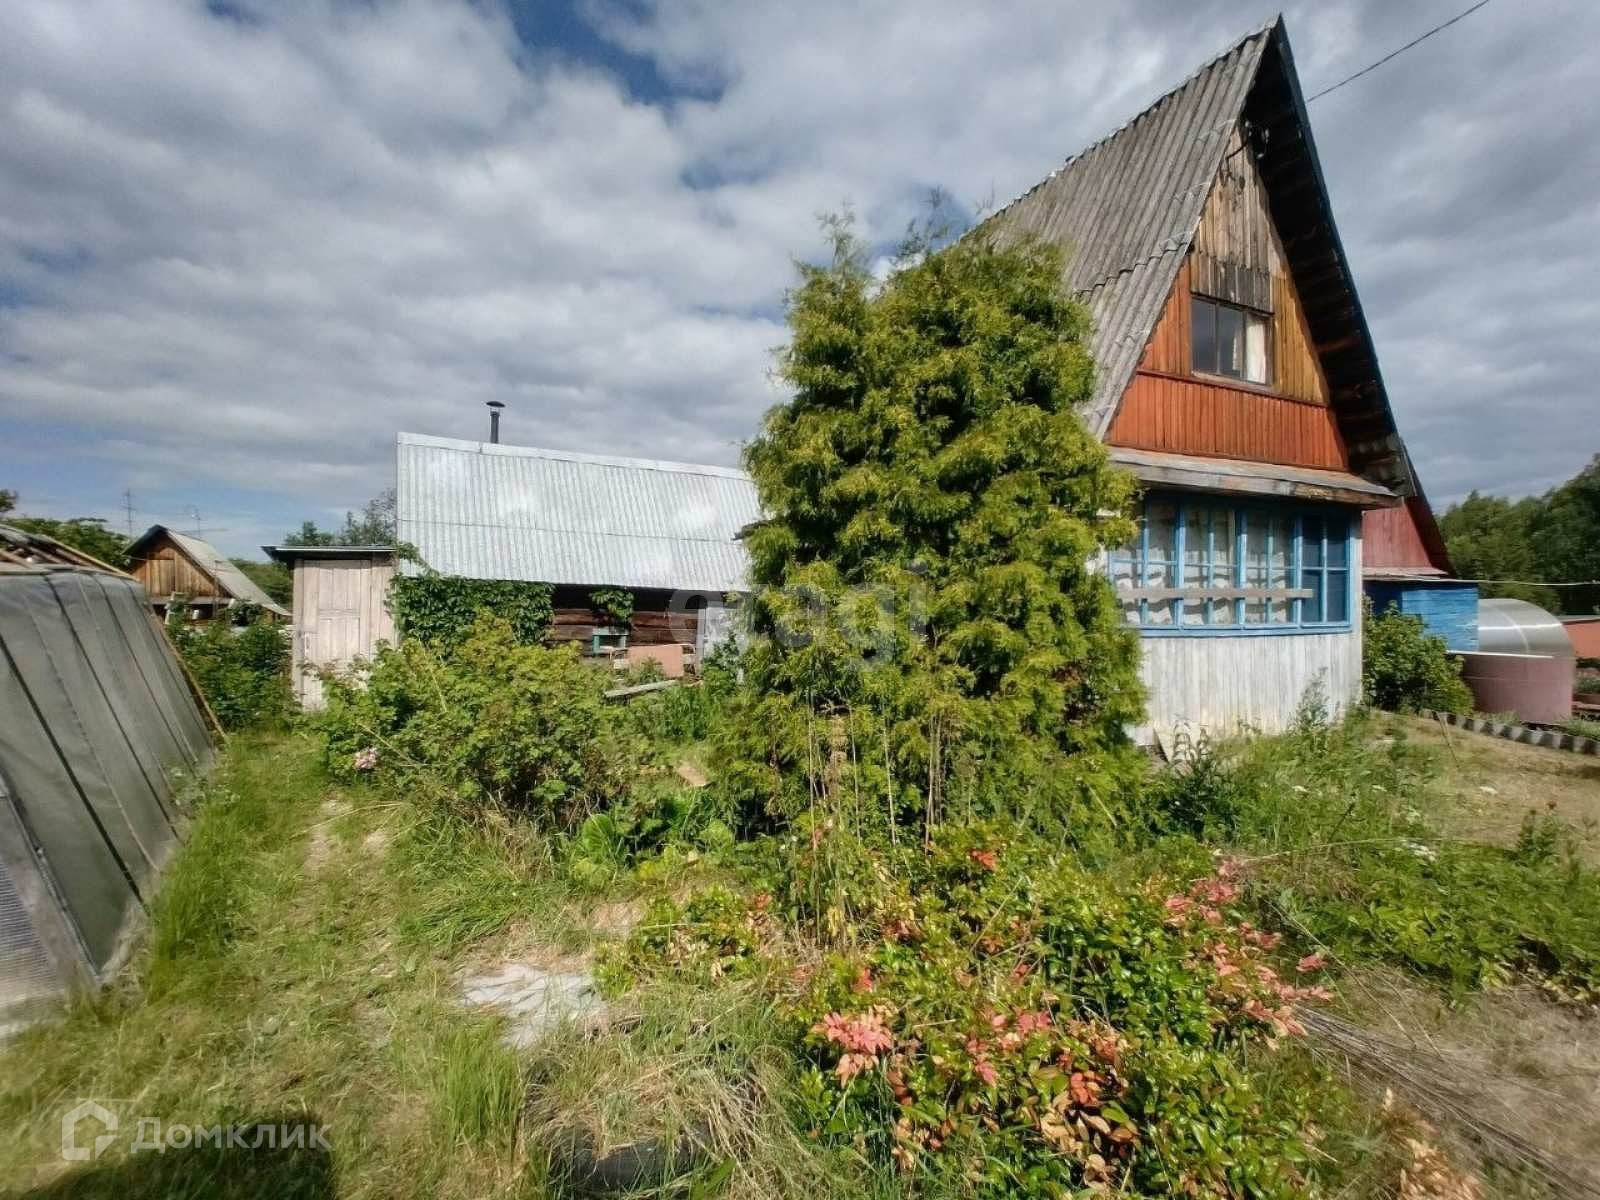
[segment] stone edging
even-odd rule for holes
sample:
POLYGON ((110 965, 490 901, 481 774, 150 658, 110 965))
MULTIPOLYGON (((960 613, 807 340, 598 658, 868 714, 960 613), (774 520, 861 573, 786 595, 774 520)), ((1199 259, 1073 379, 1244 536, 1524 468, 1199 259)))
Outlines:
POLYGON ((1424 715, 1457 727, 1529 745, 1566 751, 1583 755, 1600 757, 1600 740, 1582 737, 1557 730, 1532 728, 1524 725, 1425 709, 1424 715))

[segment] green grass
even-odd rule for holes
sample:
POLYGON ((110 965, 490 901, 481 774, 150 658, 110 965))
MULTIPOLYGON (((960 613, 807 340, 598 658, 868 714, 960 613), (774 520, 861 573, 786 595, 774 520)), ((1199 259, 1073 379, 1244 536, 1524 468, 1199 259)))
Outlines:
POLYGON ((514 1147, 517 1125, 526 1095, 522 1058, 502 1042, 498 1028, 488 1023, 459 1027, 443 1037, 437 1073, 432 1090, 441 1141, 450 1146, 481 1146, 507 1155, 514 1147))
MULTIPOLYGON (((527 952, 580 953, 619 935, 588 920, 605 901, 672 894, 732 871, 729 857, 700 860, 682 849, 597 879, 571 870, 580 843, 557 849, 514 820, 464 820, 412 799, 331 784, 309 737, 235 737, 207 787, 183 848, 173 859, 134 963, 108 990, 0 1049, 0 1185, 37 1197, 551 1197, 571 1195, 574 1146, 666 1145, 674 1151, 635 1194, 696 1197, 902 1197, 907 1183, 838 1148, 822 1151, 799 1122, 795 1063, 760 993, 746 982, 648 980, 618 1002, 604 1035, 559 1031, 525 1054, 504 1049, 495 1022, 457 1007, 461 972, 527 952), (137 1116, 193 1125, 326 1124, 333 1152, 214 1149, 127 1154, 137 1116), (125 1134, 100 1161, 70 1166, 58 1157, 59 1115, 83 1097, 115 1101, 125 1134)), ((1230 841, 1287 890, 1275 897, 1278 916, 1336 946, 1349 962, 1392 961, 1457 986, 1490 978, 1512 941, 1581 966, 1599 936, 1588 875, 1574 888, 1562 841, 1540 825, 1505 850, 1447 849, 1437 864, 1406 851, 1458 797, 1441 797, 1434 779, 1445 752, 1413 743, 1399 726, 1359 727, 1228 749, 1229 772, 1187 798, 1197 821, 1223 820, 1230 841)), ((1377 1152, 1392 1142, 1370 1108, 1350 1099, 1348 1113, 1328 1122, 1324 1152, 1371 1168, 1348 1194, 1376 1193, 1393 1172, 1377 1152)), ((1283 1087, 1305 1086, 1294 1056, 1287 1056, 1283 1087)), ((1121 865, 1137 871, 1158 845, 1121 865)))
POLYGON ((1573 736, 1592 739, 1600 739, 1600 721, 1577 717, 1573 717, 1561 726, 1562 731, 1573 736))
POLYGON ((306 738, 235 738, 206 791, 184 848, 176 855, 150 921, 145 947, 122 978, 106 992, 19 1036, 0 1053, 0 1179, 39 1196, 219 1196, 462 1197, 543 1195, 512 1152, 521 1100, 515 1060, 499 1051, 492 1026, 454 1007, 456 962, 448 951, 505 926, 517 916, 517 889, 500 875, 486 900, 446 920, 460 884, 448 879, 450 853, 479 864, 467 879, 490 877, 480 847, 442 845, 411 828, 416 818, 365 793, 334 790, 320 773, 317 748, 306 738), (128 1155, 137 1116, 205 1126, 262 1122, 327 1124, 333 1152, 166 1151, 128 1155), (115 1100, 124 1135, 95 1163, 72 1167, 59 1157, 59 1116, 81 1098, 115 1100))
MULTIPOLYGON (((547 1173, 549 1136, 530 1136, 526 1115, 533 1071, 569 1122, 598 1114, 613 1138, 716 1108, 718 1136, 746 1157, 731 1180, 704 1168, 689 1184, 705 1195, 867 1195, 853 1184, 822 1194, 808 1189, 829 1171, 809 1159, 783 1113, 784 1070, 772 1058, 761 1018, 738 996, 712 990, 641 998, 620 1035, 597 1039, 562 1034, 531 1058, 503 1047, 497 1022, 457 1007, 460 973, 538 947, 553 954, 579 952, 618 934, 586 924, 595 905, 638 894, 641 883, 624 871, 610 896, 565 880, 547 843, 512 822, 468 823, 431 808, 329 783, 310 737, 236 736, 206 787, 183 847, 173 858, 136 958, 112 987, 0 1047, 0 1194, 46 1197, 443 1197, 552 1197, 565 1194, 547 1173), (214 1149, 127 1153, 140 1116, 187 1125, 326 1124, 332 1151, 214 1149), (67 1164, 59 1156, 59 1116, 84 1097, 108 1101, 123 1123, 118 1141, 93 1164, 67 1164), (762 1105, 746 1112, 751 1075, 759 1064, 762 1105), (786 1190, 751 1191, 748 1180, 787 1179, 786 1190)), ((681 887, 687 876, 679 869, 659 878, 660 889, 681 887)))

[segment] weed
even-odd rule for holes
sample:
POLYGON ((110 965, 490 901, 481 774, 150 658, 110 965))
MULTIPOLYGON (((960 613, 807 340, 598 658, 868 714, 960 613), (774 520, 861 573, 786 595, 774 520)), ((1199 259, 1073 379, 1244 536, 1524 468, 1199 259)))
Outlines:
POLYGON ((763 991, 750 982, 705 986, 660 978, 629 996, 612 1017, 620 1030, 599 1039, 570 1028, 549 1037, 534 1049, 527 1128, 534 1149, 547 1160, 559 1195, 582 1194, 590 1188, 634 1188, 647 1195, 721 1196, 729 1200, 872 1195, 886 1190, 885 1181, 847 1155, 836 1154, 806 1137, 795 1119, 799 1067, 783 1029, 773 1020, 763 991))
POLYGON ((192 625, 181 619, 186 606, 174 604, 170 610, 167 632, 222 726, 230 731, 251 728, 280 728, 288 721, 291 698, 289 673, 290 649, 285 629, 261 616, 236 629, 226 618, 192 625))
POLYGON ((1575 717, 1570 719, 1561 726, 1562 731, 1577 737, 1600 740, 1600 721, 1579 717, 1575 717))
POLYGON ((453 1029, 441 1039, 432 1091, 436 1116, 445 1145, 467 1144, 509 1154, 514 1144, 517 1124, 523 1106, 525 1091, 523 1064, 516 1053, 503 1044, 493 1023, 480 1023, 453 1029))

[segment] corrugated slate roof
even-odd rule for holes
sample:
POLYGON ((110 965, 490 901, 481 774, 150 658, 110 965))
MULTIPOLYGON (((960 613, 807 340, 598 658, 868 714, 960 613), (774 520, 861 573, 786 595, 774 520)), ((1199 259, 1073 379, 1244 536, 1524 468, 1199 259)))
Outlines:
POLYGON ((1065 286, 1088 306, 1095 320, 1091 348, 1097 367, 1096 390, 1085 417, 1093 431, 1102 437, 1138 363, 1192 241, 1232 129, 1237 122, 1276 21, 1248 35, 1114 133, 1080 153, 989 220, 991 229, 1035 235, 1066 250, 1065 286))
POLYGON ((446 575, 581 585, 726 592, 746 589, 746 557, 736 535, 760 515, 754 484, 744 472, 727 468, 582 454, 400 433, 398 438, 397 541, 415 547, 426 566, 446 575))
POLYGON ((222 590, 235 599, 264 609, 284 617, 291 615, 285 608, 274 601, 238 567, 207 541, 161 525, 154 525, 128 546, 128 552, 131 557, 149 540, 163 533, 194 562, 197 567, 213 578, 222 590))

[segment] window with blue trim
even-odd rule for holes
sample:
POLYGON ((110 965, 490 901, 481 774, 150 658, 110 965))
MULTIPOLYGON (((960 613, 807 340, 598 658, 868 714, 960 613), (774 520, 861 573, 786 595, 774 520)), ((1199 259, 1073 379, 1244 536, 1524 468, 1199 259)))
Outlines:
POLYGON ((1123 598, 1128 621, 1150 631, 1193 632, 1266 632, 1274 630, 1348 628, 1351 622, 1350 519, 1337 510, 1229 503, 1202 497, 1156 495, 1145 499, 1137 541, 1109 555, 1110 578, 1123 598))

